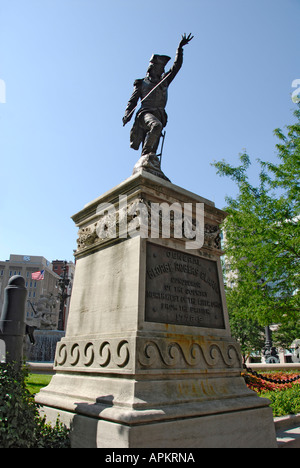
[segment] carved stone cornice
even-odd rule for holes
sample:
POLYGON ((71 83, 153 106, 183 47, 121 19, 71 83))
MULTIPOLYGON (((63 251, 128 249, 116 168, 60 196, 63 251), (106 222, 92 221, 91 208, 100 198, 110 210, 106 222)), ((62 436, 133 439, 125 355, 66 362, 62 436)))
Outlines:
MULTIPOLYGON (((91 248, 106 244, 118 238, 124 239, 124 226, 128 227, 126 237, 129 238, 132 232, 131 230, 141 231, 139 224, 139 220, 141 205, 143 208, 143 219, 147 221, 146 228, 144 223, 144 231, 142 236, 151 239, 153 232, 153 224, 151 224, 151 202, 143 199, 139 199, 130 203, 124 208, 115 210, 114 214, 108 213, 99 215, 97 221, 94 219, 92 223, 79 229, 77 243, 78 248, 76 253, 78 254, 91 248)), ((217 224, 205 223, 204 228, 204 243, 203 247, 211 250, 215 250, 221 255, 221 232, 220 228, 217 224)), ((170 238, 174 238, 174 228, 175 222, 172 210, 170 213, 170 238)), ((159 224, 157 231, 157 237, 162 237, 162 212, 160 211, 158 216, 159 224)), ((190 240, 184 234, 184 220, 181 225, 182 234, 181 238, 183 242, 190 240)), ((196 223, 196 219, 192 218, 190 222, 194 230, 196 223)))
POLYGON ((203 248, 210 252, 214 251, 218 255, 222 254, 221 247, 220 225, 226 216, 224 212, 216 208, 213 202, 192 193, 164 180, 142 171, 87 205, 78 213, 72 217, 79 229, 78 235, 76 256, 84 254, 93 250, 130 237, 134 234, 151 239, 154 230, 155 238, 165 238, 162 234, 162 211, 160 210, 155 222, 152 209, 153 205, 165 204, 169 206, 170 210, 166 219, 169 220, 170 238, 175 238, 179 241, 186 242, 189 238, 185 236, 185 232, 194 232, 196 225, 196 204, 204 204, 204 243, 203 248), (181 229, 182 233, 181 237, 174 234, 174 223, 179 230, 176 218, 172 209, 173 204, 177 206, 182 217, 181 229), (184 217, 185 205, 191 205, 192 213, 184 217), (107 211, 98 208, 109 204, 111 209, 107 211), (123 203, 119 203, 122 197, 127 200, 123 203), (187 227, 185 231, 185 222, 187 227))

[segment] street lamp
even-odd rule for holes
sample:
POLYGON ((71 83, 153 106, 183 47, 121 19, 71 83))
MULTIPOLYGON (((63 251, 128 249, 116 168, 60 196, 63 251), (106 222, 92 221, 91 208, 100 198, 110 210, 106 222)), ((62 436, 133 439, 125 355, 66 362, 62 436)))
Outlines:
POLYGON ((266 326, 265 329, 265 346, 263 350, 263 354, 265 359, 266 364, 272 364, 279 363, 280 361, 277 352, 276 348, 273 346, 272 335, 271 329, 270 326, 266 326))
POLYGON ((63 273, 58 281, 58 286, 60 289, 60 293, 59 291, 58 296, 60 303, 59 313, 58 326, 58 330, 64 330, 64 314, 65 304, 68 297, 71 295, 67 293, 67 289, 70 283, 70 279, 67 277, 68 273, 67 261, 64 261, 64 265, 62 268, 63 273))

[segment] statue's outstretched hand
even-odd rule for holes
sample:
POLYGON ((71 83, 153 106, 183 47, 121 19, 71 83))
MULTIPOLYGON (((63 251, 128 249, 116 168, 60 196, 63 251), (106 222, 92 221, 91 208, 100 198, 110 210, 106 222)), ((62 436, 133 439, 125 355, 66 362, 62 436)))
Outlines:
POLYGON ((182 38, 180 42, 179 47, 181 48, 187 44, 192 40, 194 36, 191 36, 191 32, 188 36, 186 36, 185 32, 183 36, 182 34, 182 38))

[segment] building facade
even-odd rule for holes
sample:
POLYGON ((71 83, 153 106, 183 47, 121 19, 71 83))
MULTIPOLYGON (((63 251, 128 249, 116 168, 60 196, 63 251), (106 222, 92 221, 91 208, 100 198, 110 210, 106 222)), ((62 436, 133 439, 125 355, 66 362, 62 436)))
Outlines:
POLYGON ((35 326, 39 329, 57 329, 59 312, 58 287, 59 276, 52 269, 51 263, 45 258, 41 256, 17 255, 10 255, 10 259, 5 261, 0 261, 0 312, 2 311, 4 296, 4 292, 10 278, 15 275, 21 275, 25 280, 25 285, 28 292, 26 304, 26 323, 35 326), (40 280, 32 280, 32 273, 44 270, 44 279, 40 280))
POLYGON ((69 312, 70 300, 71 294, 75 271, 75 265, 73 262, 69 262, 61 260, 52 260, 52 266, 53 270, 60 278, 58 283, 59 287, 59 320, 58 329, 65 330, 67 322, 69 312))

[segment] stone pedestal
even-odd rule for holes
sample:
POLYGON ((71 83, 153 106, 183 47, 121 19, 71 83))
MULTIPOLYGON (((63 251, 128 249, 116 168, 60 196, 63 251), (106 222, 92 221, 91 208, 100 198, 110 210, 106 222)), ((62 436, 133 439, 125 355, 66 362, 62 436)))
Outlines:
POLYGON ((220 260, 221 250, 219 226, 225 216, 213 203, 151 174, 141 171, 89 204, 72 217, 79 229, 76 269, 66 336, 57 345, 55 361, 56 373, 47 387, 41 390, 36 398, 50 419, 56 419, 58 413, 61 420, 72 424, 72 447, 153 448, 210 447, 276 447, 276 441, 272 414, 268 400, 259 398, 247 388, 241 375, 242 363, 238 344, 231 338, 226 307, 220 260), (204 238, 196 229, 203 224, 204 238), (189 238, 193 229, 198 233, 194 239, 189 238), (199 219, 204 207, 204 223, 199 219))

